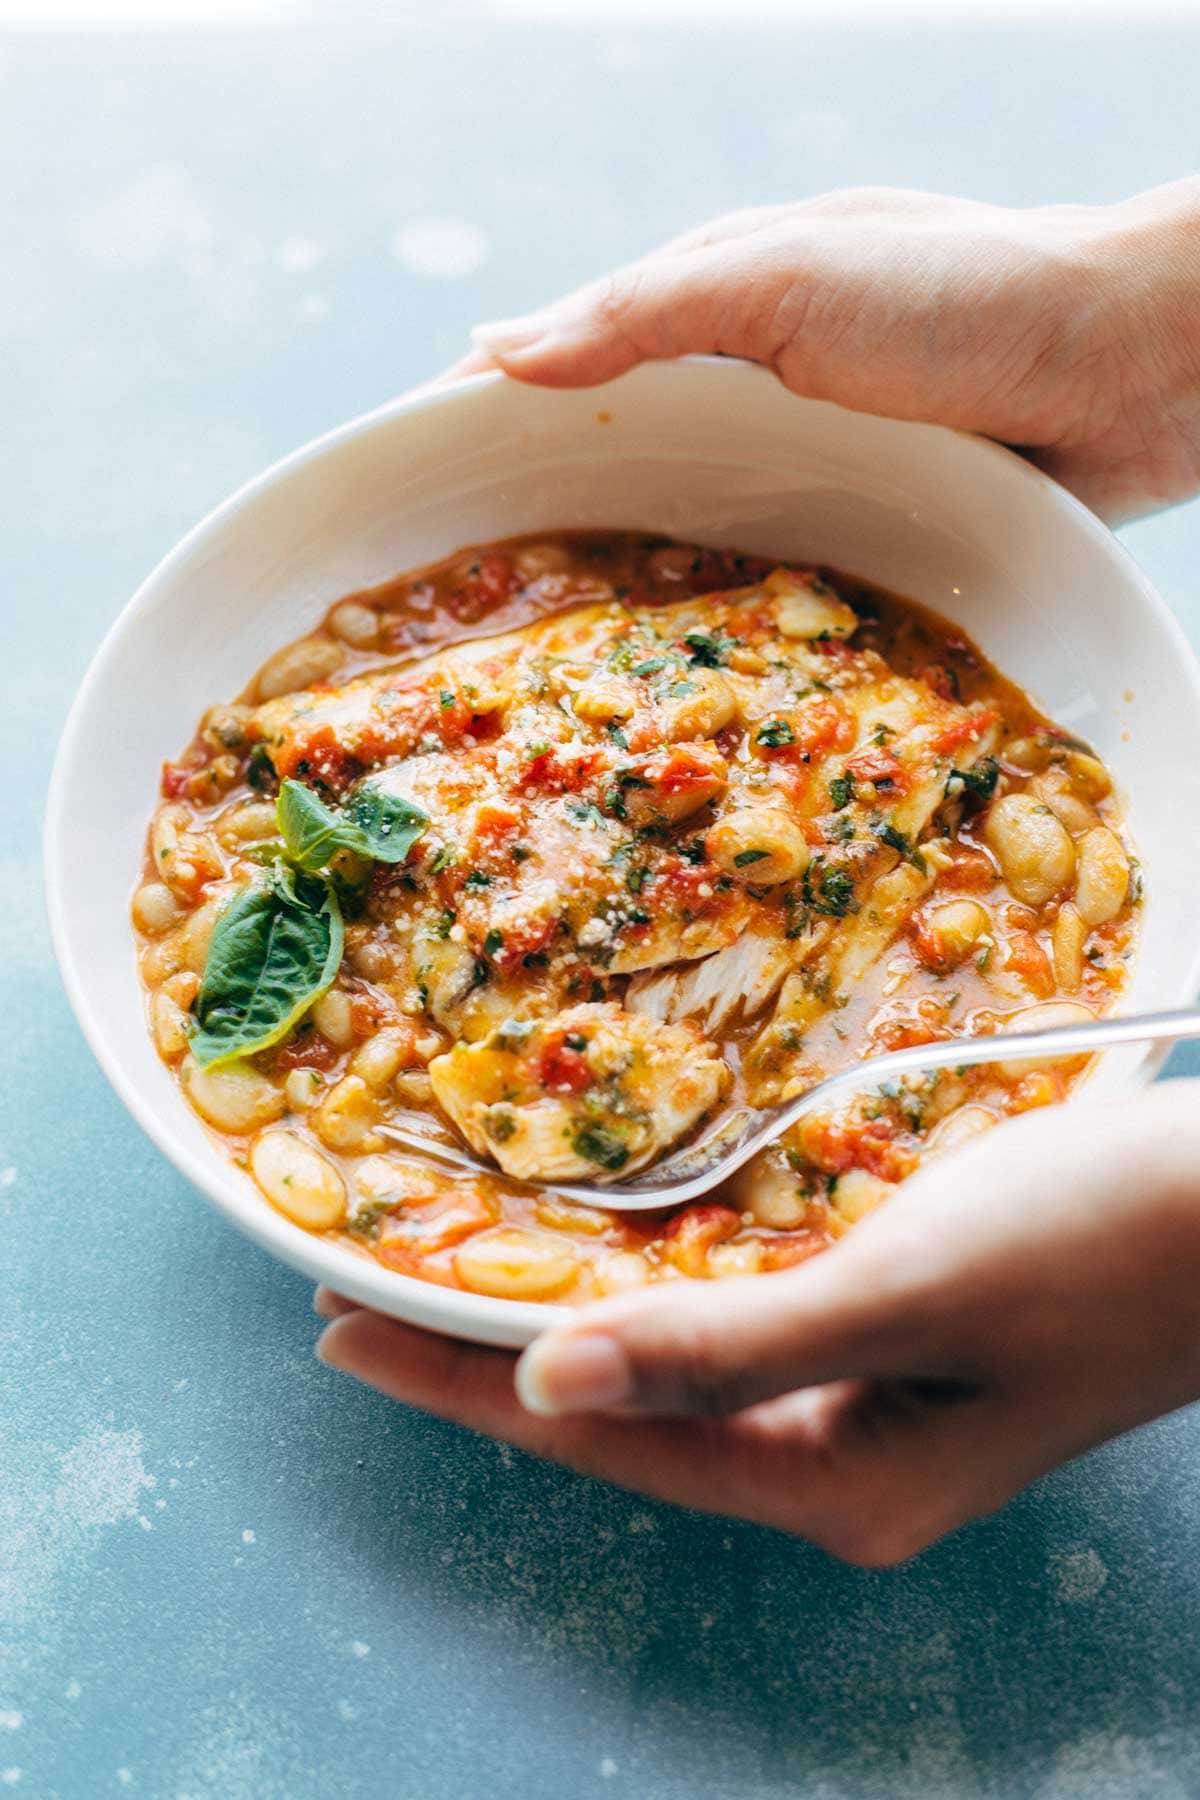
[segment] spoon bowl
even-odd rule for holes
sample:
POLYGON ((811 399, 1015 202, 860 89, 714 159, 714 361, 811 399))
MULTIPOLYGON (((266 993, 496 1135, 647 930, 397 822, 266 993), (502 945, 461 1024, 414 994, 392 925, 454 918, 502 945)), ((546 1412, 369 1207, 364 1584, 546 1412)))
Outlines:
MULTIPOLYGON (((694 1140, 625 1182, 571 1184, 557 1181, 527 1181, 525 1185, 548 1190, 575 1201, 622 1213, 670 1208, 705 1196, 803 1118, 839 1096, 874 1088, 900 1076, 948 1067, 963 1068, 999 1061, 1040 1060, 1095 1053, 1121 1044, 1151 1042, 1165 1045, 1200 1036, 1200 1007, 1083 1022, 1039 1031, 988 1035, 923 1044, 865 1059, 820 1081, 805 1092, 769 1109, 735 1107, 720 1115, 694 1140)), ((402 1125, 380 1124, 376 1131, 390 1141, 472 1172, 498 1174, 497 1166, 455 1143, 444 1142, 402 1125)))

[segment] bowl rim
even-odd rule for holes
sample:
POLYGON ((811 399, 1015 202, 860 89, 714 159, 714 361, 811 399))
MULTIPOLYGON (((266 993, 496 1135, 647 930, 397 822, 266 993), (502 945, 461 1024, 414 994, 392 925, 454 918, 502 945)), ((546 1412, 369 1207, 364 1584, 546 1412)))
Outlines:
MULTIPOLYGON (((243 483, 186 532, 148 573, 105 630, 72 701, 60 735, 47 792, 43 832, 43 874, 51 942, 69 1003, 86 1041, 108 1082, 151 1142, 242 1233, 300 1273, 395 1318, 392 1302, 402 1293, 404 1321, 474 1341, 517 1347, 576 1310, 559 1304, 510 1300, 475 1294, 410 1277, 291 1223, 260 1196, 243 1189, 232 1167, 208 1161, 177 1136, 173 1122, 127 1074, 90 999, 86 975, 75 955, 61 858, 70 804, 67 776, 93 695, 103 687, 108 667, 181 564, 244 509, 306 465, 396 419, 456 405, 489 388, 518 384, 499 371, 489 371, 415 387, 307 441, 243 483)), ((1200 661, 1182 625, 1126 546, 1081 501, 1018 453, 988 437, 922 421, 890 421, 916 432, 960 440, 976 458, 988 458, 1055 506, 1117 563, 1186 671, 1196 709, 1200 716, 1200 661)), ((774 372, 742 359, 705 355, 655 363, 659 372, 703 366, 713 380, 776 382, 774 372)), ((1168 1052, 1141 1060, 1132 1077, 1139 1087, 1153 1078, 1168 1052)), ((1183 1001, 1200 987, 1200 936, 1181 997, 1183 1001)), ((847 411, 826 401, 805 399, 803 404, 837 413, 847 411)))

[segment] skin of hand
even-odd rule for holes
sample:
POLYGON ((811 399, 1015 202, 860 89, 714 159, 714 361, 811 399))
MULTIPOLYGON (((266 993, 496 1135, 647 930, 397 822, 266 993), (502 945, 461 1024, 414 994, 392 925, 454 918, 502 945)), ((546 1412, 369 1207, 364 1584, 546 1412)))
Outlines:
POLYGON ((1200 1083, 1175 1081, 1104 1112, 1083 1102, 1026 1115, 924 1166, 897 1194, 825 1253, 784 1273, 715 1282, 681 1280, 599 1302, 542 1334, 515 1365, 513 1355, 431 1336, 320 1290, 316 1308, 331 1321, 317 1346, 321 1359, 392 1396, 576 1469, 687 1506, 743 1517, 804 1535, 842 1558, 874 1567, 903 1561, 960 1524, 993 1511, 1035 1477, 1103 1440, 1200 1396, 1200 1083))
POLYGON ((605 382, 643 361, 706 352, 747 358, 770 366, 789 390, 864 411, 964 428, 1015 446, 1111 522, 1187 498, 1200 488, 1200 180, 1184 180, 1109 207, 1065 205, 1023 210, 900 190, 858 189, 728 215, 526 317, 476 328, 477 353, 450 372, 457 375, 494 365, 520 380, 564 388, 605 382))

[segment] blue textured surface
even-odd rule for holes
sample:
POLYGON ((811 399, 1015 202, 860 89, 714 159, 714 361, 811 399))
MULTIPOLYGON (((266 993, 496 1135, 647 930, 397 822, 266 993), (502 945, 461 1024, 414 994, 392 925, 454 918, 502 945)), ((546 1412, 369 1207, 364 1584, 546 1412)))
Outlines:
MULTIPOLYGON (((1088 1458, 896 1574, 857 1573, 772 1533, 672 1511, 563 1474, 372 1397, 314 1364, 307 1286, 234 1236, 143 1141, 94 1068, 61 997, 38 907, 37 829, 55 737, 85 663, 125 595, 185 527, 261 464, 428 373, 458 351, 470 321, 522 307, 718 209, 852 181, 925 185, 1003 200, 1104 199, 1187 171, 1195 157, 1197 29, 624 32, 466 26, 396 32, 0 41, 2 473, 3 763, 10 811, 0 866, 5 918, 0 1076, 0 1783, 41 1799, 130 1793, 151 1800, 514 1800, 811 1796, 815 1800, 1079 1800, 1200 1794, 1200 1413, 1182 1414, 1088 1458)), ((1136 528, 1129 541, 1200 638, 1194 559, 1200 522, 1193 507, 1136 528)))

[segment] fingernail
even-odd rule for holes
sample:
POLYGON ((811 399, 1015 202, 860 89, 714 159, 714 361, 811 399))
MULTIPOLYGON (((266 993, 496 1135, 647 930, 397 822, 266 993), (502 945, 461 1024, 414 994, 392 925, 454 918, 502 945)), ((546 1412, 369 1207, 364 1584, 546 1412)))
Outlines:
POLYGON ((471 329, 470 336, 475 347, 489 354, 510 352, 527 348, 546 335, 547 325, 545 319, 538 315, 528 315, 510 320, 477 324, 471 329))
POLYGON ((562 1336, 549 1335, 535 1341, 521 1357, 516 1370, 516 1392, 523 1406, 532 1413, 550 1416, 566 1413, 608 1410, 629 1398, 632 1385, 628 1361, 620 1345, 611 1337, 595 1333, 573 1333, 562 1336))

